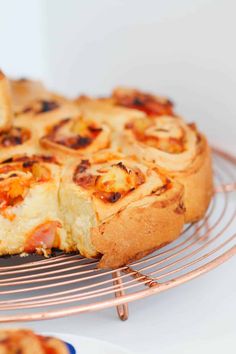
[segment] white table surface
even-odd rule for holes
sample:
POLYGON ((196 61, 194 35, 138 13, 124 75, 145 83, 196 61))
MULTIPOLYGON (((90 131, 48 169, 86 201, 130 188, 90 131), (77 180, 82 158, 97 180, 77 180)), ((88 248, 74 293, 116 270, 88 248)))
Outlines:
MULTIPOLYGON (((118 319, 114 308, 94 313, 80 315, 67 318, 41 322, 25 323, 20 325, 32 328, 40 333, 48 331, 69 333, 92 337, 112 342, 131 350, 135 353, 165 354, 204 353, 220 353, 224 352, 228 354, 235 353, 236 347, 236 256, 211 272, 171 290, 136 302, 129 305, 130 315, 127 321, 123 322, 118 319)), ((10 326, 20 326, 17 323, 10 326)))

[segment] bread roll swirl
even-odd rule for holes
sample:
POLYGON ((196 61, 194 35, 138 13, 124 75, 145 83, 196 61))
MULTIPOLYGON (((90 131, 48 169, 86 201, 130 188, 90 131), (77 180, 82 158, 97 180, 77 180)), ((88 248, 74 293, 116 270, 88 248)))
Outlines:
POLYGON ((195 124, 187 124, 181 118, 165 116, 148 118, 147 117, 131 121, 127 123, 123 132, 120 136, 120 140, 118 144, 122 147, 123 152, 130 154, 134 154, 140 158, 161 168, 164 173, 177 180, 184 185, 185 191, 184 203, 186 207, 185 222, 191 222, 199 220, 205 213, 211 199, 213 192, 213 183, 211 157, 209 146, 204 136, 198 132, 195 124))
POLYGON ((98 257, 103 254, 100 266, 105 267, 114 267, 122 265, 138 256, 141 249, 146 253, 175 238, 183 225, 184 215, 184 208, 182 202, 183 190, 181 186, 167 178, 155 168, 151 168, 136 160, 119 154, 115 154, 108 150, 96 154, 89 159, 73 162, 69 169, 65 169, 60 190, 60 199, 62 215, 64 215, 64 224, 74 243, 82 255, 89 257, 98 257), (146 215, 151 214, 154 222, 151 227, 153 231, 152 238, 147 238, 151 228, 142 219, 133 223, 132 219, 135 212, 139 213, 142 209, 146 215), (121 230, 122 219, 128 217, 130 224, 127 228, 134 227, 136 231, 135 236, 127 234, 127 241, 122 240, 125 236, 121 230), (167 222, 161 234, 158 214, 165 210, 173 216, 172 221, 167 222), (110 227, 111 222, 114 228, 113 232, 120 229, 121 233, 112 238, 110 227), (103 238, 107 232, 107 241, 103 238), (117 257, 111 256, 114 251, 117 257), (124 249, 128 242, 129 248, 124 249))
POLYGON ((82 116, 79 116, 73 119, 69 118, 62 120, 47 128, 48 134, 42 137, 40 140, 41 146, 57 154, 63 153, 69 156, 80 156, 86 154, 95 152, 108 147, 111 141, 110 131, 109 127, 104 124, 100 124, 93 120, 87 119, 82 116))
POLYGON ((137 155, 168 170, 175 171, 182 171, 189 167, 194 160, 198 151, 199 134, 195 128, 186 124, 182 119, 168 116, 163 116, 151 119, 147 118, 138 119, 128 122, 125 128, 122 143, 122 147, 125 143, 127 153, 134 153, 136 150, 137 155))

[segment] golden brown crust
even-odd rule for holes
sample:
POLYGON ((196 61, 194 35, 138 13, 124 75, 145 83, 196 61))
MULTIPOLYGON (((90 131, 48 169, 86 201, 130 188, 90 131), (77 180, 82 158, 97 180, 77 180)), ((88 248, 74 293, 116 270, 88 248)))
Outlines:
POLYGON ((98 227, 92 229, 92 242, 98 252, 103 255, 99 264, 100 268, 116 268, 136 260, 170 242, 177 238, 182 230, 184 219, 184 208, 182 203, 183 189, 181 185, 176 184, 174 188, 170 190, 158 197, 149 196, 142 205, 132 206, 125 209, 118 213, 108 220, 104 222, 98 227))
POLYGON ((8 129, 11 126, 13 117, 13 112, 11 98, 9 83, 7 78, 4 74, 4 73, 0 71, 0 130, 4 129, 8 129))
POLYGON ((186 171, 182 172, 178 172, 171 174, 173 178, 180 182, 184 187, 185 191, 184 198, 184 203, 186 207, 185 220, 186 223, 190 222, 194 222, 200 220, 204 215, 207 209, 213 195, 213 176, 211 154, 211 150, 209 146, 205 137, 201 134, 201 141, 199 149, 200 151, 191 167, 186 171))

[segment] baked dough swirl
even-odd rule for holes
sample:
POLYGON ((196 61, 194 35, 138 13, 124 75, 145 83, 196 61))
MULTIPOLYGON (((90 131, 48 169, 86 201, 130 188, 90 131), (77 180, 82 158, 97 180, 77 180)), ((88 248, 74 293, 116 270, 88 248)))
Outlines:
POLYGON ((55 154, 60 155, 64 154, 64 156, 80 156, 86 154, 93 153, 102 149, 109 147, 111 138, 110 134, 110 130, 108 126, 104 124, 100 124, 93 120, 87 119, 81 115, 77 117, 73 118, 67 118, 59 121, 47 128, 47 134, 40 139, 41 146, 51 151, 55 154))
POLYGON ((30 102, 23 107, 21 111, 18 111, 15 118, 15 125, 22 125, 31 127, 36 133, 39 138, 47 134, 48 131, 53 124, 57 124, 60 120, 69 119, 77 116, 81 112, 78 108, 73 102, 55 95, 51 95, 46 99, 36 99, 30 102))
POLYGON ((159 117, 147 117, 130 121, 126 125, 121 138, 120 145, 125 153, 130 154, 135 154, 146 161, 162 168, 163 172, 176 179, 184 185, 185 191, 184 203, 186 208, 185 221, 190 222, 197 221, 204 215, 213 194, 212 175, 210 149, 204 136, 198 132, 195 124, 186 124, 181 118, 168 116, 163 116, 159 117))
POLYGON ((65 169, 60 190, 60 200, 61 210, 67 230, 80 253, 86 257, 102 257, 99 264, 102 268, 113 268, 121 266, 154 250, 175 239, 182 228, 184 220, 184 207, 182 202, 183 194, 183 187, 160 173, 157 168, 151 168, 131 158, 115 154, 109 150, 98 153, 89 159, 82 159, 73 163, 70 167, 65 169))

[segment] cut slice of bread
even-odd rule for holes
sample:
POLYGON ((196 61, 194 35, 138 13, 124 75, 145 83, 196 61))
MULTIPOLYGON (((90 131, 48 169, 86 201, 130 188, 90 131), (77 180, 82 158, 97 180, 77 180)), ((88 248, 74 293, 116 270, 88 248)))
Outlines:
POLYGON ((36 155, 31 157, 26 156, 10 159, 4 163, 0 164, 0 223, 1 227, 0 240, 0 255, 7 255, 36 252, 48 255, 52 248, 59 248, 70 252, 70 245, 62 221, 59 216, 58 203, 58 193, 60 181, 60 166, 51 158, 36 155))

